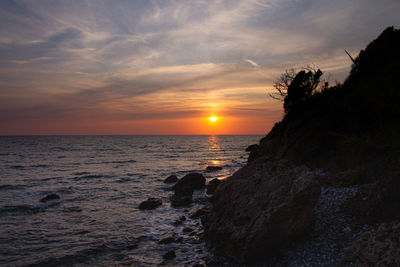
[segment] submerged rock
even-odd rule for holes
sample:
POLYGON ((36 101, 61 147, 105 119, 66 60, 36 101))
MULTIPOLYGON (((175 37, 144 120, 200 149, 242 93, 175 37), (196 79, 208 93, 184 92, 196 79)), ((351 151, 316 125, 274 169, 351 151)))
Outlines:
POLYGON ((178 179, 176 175, 171 175, 165 179, 164 182, 165 183, 173 183, 178 181, 178 179))
POLYGON ((184 188, 195 190, 204 188, 206 180, 202 174, 198 173, 191 173, 186 175, 177 182, 173 188, 176 191, 186 189, 184 188))
POLYGON ((184 216, 182 216, 178 219, 174 221, 176 222, 172 223, 176 226, 183 224, 184 221, 186 221, 186 217, 184 216))
POLYGON ((222 167, 220 166, 207 166, 206 170, 209 171, 217 171, 222 170, 222 167))
POLYGON ((48 201, 59 200, 60 200, 60 196, 59 196, 56 194, 50 194, 45 197, 41 199, 40 198, 40 202, 43 202, 44 203, 48 201))
POLYGON ((190 233, 194 231, 194 229, 190 227, 184 227, 182 231, 182 232, 186 233, 190 233))
POLYGON ((211 195, 212 194, 214 193, 216 189, 222 182, 222 181, 217 178, 216 178, 212 180, 211 180, 206 187, 207 189, 206 193, 211 195))
POLYGON ((315 220, 314 207, 320 195, 320 186, 315 181, 313 173, 305 167, 288 168, 279 172, 272 171, 270 166, 262 161, 255 161, 238 171, 228 180, 219 186, 212 199, 213 209, 203 217, 204 235, 207 246, 215 252, 241 262, 252 262, 266 257, 281 247, 293 241, 312 229, 315 220))
POLYGON ((149 210, 154 209, 161 205, 162 205, 162 200, 159 198, 148 198, 148 200, 144 201, 143 202, 139 204, 139 209, 142 210, 149 210))
POLYGON ((159 238, 158 243, 159 244, 166 244, 175 242, 179 242, 181 239, 177 237, 177 234, 173 232, 165 234, 159 238))
POLYGON ((175 251, 173 250, 171 250, 169 251, 163 255, 163 258, 166 260, 170 260, 176 257, 175 251))
POLYGON ((377 230, 369 236, 356 240, 346 252, 341 262, 341 266, 348 266, 351 264, 358 266, 400 266, 400 221, 389 223, 382 223, 377 230))

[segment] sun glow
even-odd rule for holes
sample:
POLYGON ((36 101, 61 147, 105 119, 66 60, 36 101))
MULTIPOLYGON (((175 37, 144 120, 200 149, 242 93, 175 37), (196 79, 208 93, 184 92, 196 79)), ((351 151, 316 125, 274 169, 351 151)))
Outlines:
POLYGON ((217 121, 218 119, 218 117, 212 116, 214 117, 209 117, 209 120, 213 122, 217 121))

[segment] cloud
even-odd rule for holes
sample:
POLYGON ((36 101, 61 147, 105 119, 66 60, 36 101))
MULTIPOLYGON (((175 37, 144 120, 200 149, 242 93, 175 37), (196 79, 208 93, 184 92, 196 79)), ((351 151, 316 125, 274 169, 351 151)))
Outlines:
POLYGON ((260 0, 238 1, 136 1, 83 1, 79 2, 61 1, 17 1, 5 0, 0 2, 0 102, 2 109, 1 121, 37 119, 75 118, 81 116, 114 120, 118 118, 147 119, 181 118, 199 115, 212 107, 236 116, 257 116, 268 109, 275 110, 265 116, 280 112, 280 104, 267 100, 266 95, 274 80, 285 69, 313 64, 322 69, 331 80, 343 80, 351 64, 343 51, 344 47, 354 55, 389 25, 400 26, 400 3, 395 0, 384 0, 379 3, 373 0, 335 1, 322 0, 317 2, 301 0, 264 1, 260 0))
POLYGON ((257 68, 260 67, 257 63, 249 59, 244 60, 249 63, 253 66, 257 68))

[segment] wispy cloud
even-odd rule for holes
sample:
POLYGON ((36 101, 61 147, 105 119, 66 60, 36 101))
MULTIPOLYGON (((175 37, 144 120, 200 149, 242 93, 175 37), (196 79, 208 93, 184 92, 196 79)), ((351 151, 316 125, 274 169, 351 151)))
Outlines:
POLYGON ((0 2, 0 103, 1 107, 0 128, 8 127, 10 121, 18 121, 22 124, 31 119, 47 121, 61 117, 65 122, 82 118, 115 120, 166 119, 202 116, 208 110, 217 108, 226 115, 239 116, 257 116, 260 112, 267 115, 268 126, 273 124, 272 119, 281 114, 279 104, 267 100, 266 93, 271 87, 272 82, 284 69, 313 64, 324 70, 331 80, 342 80, 351 65, 343 52, 344 48, 355 54, 389 25, 400 26, 400 3, 395 0, 385 0, 378 2, 373 0, 335 1, 324 0, 316 2, 302 0, 264 1, 260 0, 242 1, 105 1, 42 1, 6 0, 0 2))

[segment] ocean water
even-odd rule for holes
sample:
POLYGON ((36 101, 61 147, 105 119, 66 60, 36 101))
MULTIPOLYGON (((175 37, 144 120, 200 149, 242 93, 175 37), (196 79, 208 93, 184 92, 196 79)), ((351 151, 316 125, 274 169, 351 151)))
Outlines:
POLYGON ((0 137, 0 266, 11 266, 33 265, 42 266, 50 265, 69 266, 106 266, 125 265, 144 266, 159 265, 163 260, 162 255, 171 249, 175 250, 176 258, 166 265, 187 265, 203 262, 205 258, 213 256, 205 250, 205 244, 195 236, 191 236, 181 232, 185 226, 201 229, 199 220, 187 219, 182 226, 174 226, 174 221, 182 216, 186 216, 200 207, 206 196, 205 191, 197 191, 194 195, 195 202, 190 207, 174 208, 170 206, 169 198, 173 193, 163 181, 168 175, 175 174, 180 178, 191 172, 201 172, 208 181, 214 178, 224 179, 246 163, 247 157, 245 149, 250 144, 257 143, 261 136, 250 136, 54 136, 0 137), (149 197, 162 197, 163 205, 154 210, 142 211, 138 209, 139 203, 149 197), (183 238, 182 243, 157 244, 159 237, 168 232, 175 232, 183 238), (52 193, 58 194, 62 200, 49 203, 40 203, 40 198, 52 193), (222 170, 208 173, 205 168, 210 165, 223 166, 222 170))

